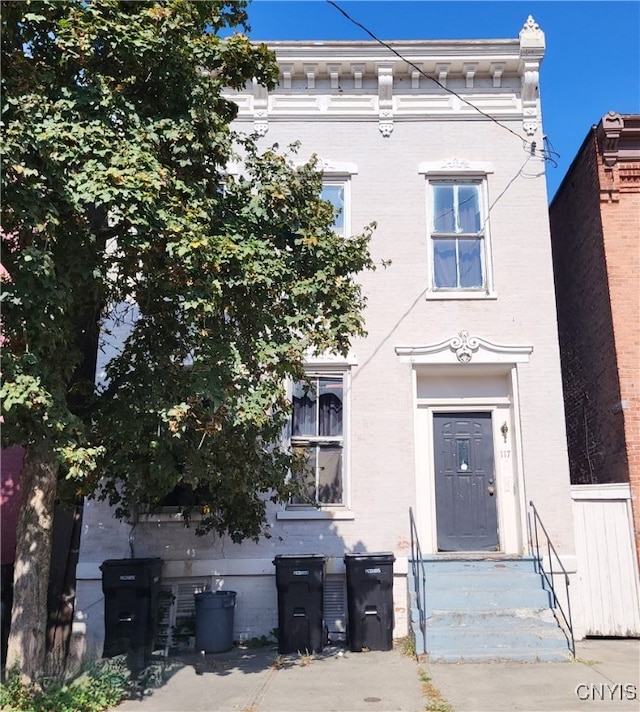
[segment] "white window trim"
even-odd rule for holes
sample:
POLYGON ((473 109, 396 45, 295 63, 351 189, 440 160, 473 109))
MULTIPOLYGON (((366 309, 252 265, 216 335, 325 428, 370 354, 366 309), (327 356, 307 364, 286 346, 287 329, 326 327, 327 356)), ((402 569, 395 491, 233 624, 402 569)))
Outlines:
POLYGON ((354 520, 355 516, 353 511, 349 509, 344 505, 334 505, 332 509, 324 508, 317 509, 312 507, 305 507, 301 505, 290 505, 288 509, 280 510, 276 513, 276 520, 354 520))
MULTIPOLYGON (((320 376, 340 374, 343 378, 344 388, 343 411, 343 456, 342 460, 343 500, 340 504, 291 504, 283 505, 281 509, 276 512, 276 519, 281 520, 325 519, 346 520, 354 519, 354 514, 350 507, 350 478, 351 474, 350 459, 350 444, 351 438, 350 413, 352 378, 351 367, 357 364, 357 358, 351 353, 345 357, 328 354, 322 354, 314 357, 310 355, 305 362, 305 371, 311 376, 320 376)), ((290 382, 287 387, 289 397, 292 396, 293 383, 290 382)))
POLYGON ((425 294, 426 300, 484 300, 497 298, 494 286, 493 266, 488 194, 488 176, 494 172, 493 164, 489 162, 471 161, 464 161, 457 158, 453 158, 436 162, 421 162, 418 166, 418 173, 426 177, 427 197, 425 202, 428 248, 428 284, 425 294), (431 189, 432 184, 439 180, 479 181, 482 216, 484 222, 482 242, 483 248, 482 258, 484 273, 485 288, 477 289, 445 288, 435 288, 434 281, 432 234, 433 193, 431 189))
MULTIPOLYGON (((320 158, 318 162, 318 168, 322 175, 323 184, 332 185, 340 185, 344 188, 343 229, 343 237, 348 238, 352 236, 351 221, 351 177, 358 174, 358 168, 356 164, 352 162, 340 161, 320 158)), ((297 165, 304 165, 300 163, 297 165)))
POLYGON ((343 192, 343 206, 341 215, 343 223, 342 231, 335 230, 336 234, 346 239, 351 236, 351 182, 350 177, 323 174, 323 188, 326 186, 338 186, 342 188, 343 192))

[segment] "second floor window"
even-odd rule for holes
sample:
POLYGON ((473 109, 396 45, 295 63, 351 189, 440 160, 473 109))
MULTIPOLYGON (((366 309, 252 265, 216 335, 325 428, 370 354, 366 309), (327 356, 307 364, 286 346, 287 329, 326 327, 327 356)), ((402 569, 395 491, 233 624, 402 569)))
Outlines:
POLYGON ((343 181, 327 181, 323 183, 321 198, 330 202, 336 212, 336 216, 334 224, 334 230, 336 234, 345 237, 347 236, 346 221, 346 183, 343 181))
POLYGON ((432 219, 431 232, 433 289, 479 290, 486 287, 485 265, 484 224, 482 213, 481 186, 480 181, 431 181, 432 203, 432 219))

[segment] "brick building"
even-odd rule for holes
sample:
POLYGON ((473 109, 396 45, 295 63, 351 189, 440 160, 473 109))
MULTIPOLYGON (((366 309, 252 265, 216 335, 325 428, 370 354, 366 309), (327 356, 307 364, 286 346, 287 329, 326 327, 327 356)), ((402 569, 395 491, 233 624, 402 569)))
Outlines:
MULTIPOLYGON (((366 338, 355 339, 347 359, 321 355, 306 364, 320 406, 336 415, 331 426, 304 419, 305 395, 292 383, 291 444, 309 451, 316 505, 293 503, 269 507, 268 520, 273 536, 256 544, 197 537, 174 512, 144 513, 134 523, 116 521, 105 502, 87 501, 78 575, 78 629, 90 654, 100 653, 104 632, 100 563, 108 557, 163 557, 162 584, 174 602, 165 620, 175 630, 199 587, 232 588, 238 595, 233 634, 240 640, 265 635, 278 624, 274 556, 320 554, 326 556, 325 620, 329 634, 339 641, 352 624, 345 602, 345 553, 385 552, 393 555, 393 635, 407 635, 415 609, 410 587, 412 534, 418 534, 428 564, 454 573, 426 598, 431 606, 439 594, 447 611, 471 601, 504 613, 507 607, 520 612, 509 621, 516 636, 489 650, 487 630, 473 630, 464 653, 459 638, 436 650, 437 634, 429 638, 431 656, 514 655, 519 659, 564 658, 567 646, 562 635, 558 649, 540 648, 540 635, 529 635, 524 608, 541 609, 549 600, 531 572, 532 597, 519 598, 521 588, 506 583, 508 563, 518 570, 531 568, 533 552, 527 520, 533 500, 570 575, 575 576, 576 562, 545 179, 542 120, 538 90, 539 68, 545 52, 545 35, 530 17, 516 39, 392 42, 394 52, 374 42, 271 42, 280 66, 280 83, 272 92, 254 84, 228 95, 239 107, 236 129, 259 134, 263 147, 300 141, 299 158, 320 157, 325 195, 340 211, 334 228, 347 239, 374 220, 377 224, 371 247, 374 260, 390 261, 388 268, 360 276, 367 299, 366 338), (459 594, 473 578, 477 587, 459 594), (416 516, 411 532, 410 507, 416 516)), ((437 627, 448 634, 456 622, 449 619, 437 627)), ((534 631, 549 621, 534 620, 534 631)))
POLYGON ((550 217, 571 478, 573 484, 630 483, 636 547, 640 551, 640 117, 609 112, 590 130, 550 206, 550 217))

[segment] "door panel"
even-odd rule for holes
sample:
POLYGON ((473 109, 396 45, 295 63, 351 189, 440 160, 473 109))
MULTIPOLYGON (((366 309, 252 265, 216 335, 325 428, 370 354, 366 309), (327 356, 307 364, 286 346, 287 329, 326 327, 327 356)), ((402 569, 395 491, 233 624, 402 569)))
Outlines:
POLYGON ((434 413, 434 438, 437 538, 439 551, 494 551, 499 549, 497 519, 491 414, 487 412, 471 413, 434 413))

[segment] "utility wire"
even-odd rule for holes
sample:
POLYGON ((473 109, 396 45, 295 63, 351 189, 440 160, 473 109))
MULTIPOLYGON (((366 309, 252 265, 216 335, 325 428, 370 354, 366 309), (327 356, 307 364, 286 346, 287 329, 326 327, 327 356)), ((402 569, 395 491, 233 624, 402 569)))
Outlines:
MULTIPOLYGON (((534 154, 536 151, 535 142, 531 143, 515 131, 510 128, 491 115, 483 111, 473 103, 446 86, 433 77, 427 74, 418 66, 406 58, 392 46, 379 38, 365 26, 353 18, 335 2, 331 0, 326 1, 342 14, 347 19, 352 23, 361 29, 375 41, 387 49, 418 72, 424 77, 472 108, 480 114, 511 134, 517 138, 522 142, 523 148, 528 153, 534 154)), ((544 160, 553 163, 555 168, 558 164, 551 158, 551 154, 558 155, 553 149, 549 150, 550 142, 545 138, 545 149, 540 151, 538 155, 544 160)))
POLYGON ((516 180, 518 177, 523 176, 523 171, 528 163, 531 159, 531 155, 528 155, 523 164, 508 182, 500 193, 493 201, 489 207, 487 212, 487 216, 483 224, 483 231, 486 224, 489 219, 491 212, 498 202, 505 194, 510 187, 516 180))

